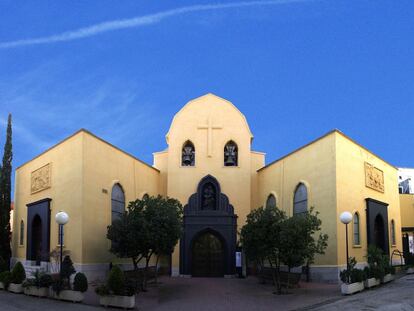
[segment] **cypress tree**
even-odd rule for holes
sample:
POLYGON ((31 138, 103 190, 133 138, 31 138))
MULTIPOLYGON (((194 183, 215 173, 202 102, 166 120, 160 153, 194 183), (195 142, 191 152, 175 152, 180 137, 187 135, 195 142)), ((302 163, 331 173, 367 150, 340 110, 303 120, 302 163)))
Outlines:
POLYGON ((11 184, 12 162, 12 136, 11 113, 8 117, 7 131, 2 164, 0 174, 0 256, 8 263, 10 263, 11 253, 10 241, 11 241, 10 215, 11 209, 11 184))

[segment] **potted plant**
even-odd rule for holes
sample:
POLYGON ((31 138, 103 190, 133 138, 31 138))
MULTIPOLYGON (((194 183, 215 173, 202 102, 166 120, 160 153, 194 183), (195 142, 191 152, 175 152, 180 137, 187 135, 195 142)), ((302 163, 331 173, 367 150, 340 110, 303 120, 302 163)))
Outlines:
POLYGON ((27 279, 23 284, 24 290, 24 294, 33 296, 42 297, 47 297, 49 293, 49 288, 52 284, 53 283, 52 276, 49 274, 44 273, 37 270, 37 271, 33 273, 33 278, 27 279))
POLYGON ((135 298, 136 288, 132 282, 127 282, 127 281, 123 272, 118 266, 113 266, 109 274, 106 284, 100 286, 96 288, 96 292, 100 297, 100 304, 106 307, 110 306, 114 307, 127 308, 135 308, 135 298))
POLYGON ((369 267, 369 266, 364 268, 364 272, 365 278, 364 284, 365 288, 369 288, 377 286, 380 284, 380 278, 379 269, 378 269, 375 267, 369 267))
POLYGON ((84 297, 84 292, 88 289, 88 284, 86 276, 82 273, 76 273, 73 288, 73 290, 71 285, 70 280, 71 275, 75 273, 75 268, 74 270, 73 264, 69 256, 65 256, 62 265, 60 274, 56 278, 53 283, 52 288, 54 293, 53 296, 56 299, 67 301, 75 302, 79 302, 83 301, 84 297))
POLYGON ((343 283, 341 285, 341 291, 343 295, 349 295, 358 292, 362 291, 364 288, 364 271, 360 269, 355 268, 356 262, 355 258, 351 257, 348 264, 349 268, 341 271, 340 274, 340 278, 343 283))
POLYGON ((9 271, 4 271, 0 273, 0 289, 8 290, 6 289, 8 288, 11 278, 11 272, 9 271))
POLYGON ((389 259, 387 255, 384 255, 383 258, 383 264, 382 262, 384 269, 384 276, 382 280, 383 283, 387 283, 393 280, 394 280, 395 268, 390 263, 389 259))
POLYGON ((366 267, 366 276, 365 287, 368 288, 376 286, 380 284, 380 280, 384 277, 384 268, 382 262, 383 255, 383 251, 379 248, 374 245, 369 245, 367 250, 367 254, 366 256, 368 264, 368 267, 366 267))
POLYGON ((10 292, 17 293, 23 293, 23 283, 26 278, 26 276, 24 268, 21 262, 17 262, 13 268, 11 275, 10 283, 8 289, 10 292))

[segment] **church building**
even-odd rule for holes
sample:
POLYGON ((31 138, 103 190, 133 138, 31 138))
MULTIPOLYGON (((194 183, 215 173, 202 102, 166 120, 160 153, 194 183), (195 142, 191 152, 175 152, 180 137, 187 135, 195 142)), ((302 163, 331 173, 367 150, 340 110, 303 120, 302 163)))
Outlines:
POLYGON ((164 261, 172 276, 202 276, 230 277, 235 275, 235 255, 240 231, 250 211, 261 206, 274 205, 285 211, 290 216, 308 211, 312 206, 321 214, 322 232, 330 235, 325 255, 318 256, 310 271, 313 280, 338 282, 338 271, 346 265, 345 227, 338 218, 344 210, 353 213, 353 221, 349 226, 349 254, 364 266, 367 244, 375 244, 391 255, 394 250, 402 250, 400 206, 397 168, 383 160, 338 130, 333 130, 302 147, 266 165, 264 153, 251 150, 253 136, 245 116, 229 101, 212 94, 208 94, 189 101, 174 117, 166 137, 167 149, 155 153, 152 167, 84 129, 79 131, 17 168, 15 176, 15 205, 12 247, 14 261, 20 260, 28 270, 48 266, 49 253, 58 246, 58 226, 53 217, 61 210, 69 214, 70 219, 64 228, 64 248, 69 251, 77 270, 85 272, 90 278, 101 277, 108 271, 110 261, 129 265, 129 261, 117 259, 109 252, 110 241, 106 239, 107 226, 123 212, 128 202, 147 195, 162 195, 178 199, 184 206, 184 234, 171 257, 164 261))

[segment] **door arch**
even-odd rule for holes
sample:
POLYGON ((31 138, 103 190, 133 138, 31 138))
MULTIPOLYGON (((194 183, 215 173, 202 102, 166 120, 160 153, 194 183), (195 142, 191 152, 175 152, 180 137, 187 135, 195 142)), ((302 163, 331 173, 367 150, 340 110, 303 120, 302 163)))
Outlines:
POLYGON ((381 215, 379 214, 378 214, 375 219, 374 226, 374 242, 377 247, 381 249, 386 253, 387 252, 385 232, 385 224, 383 219, 381 215))
POLYGON ((192 244, 192 276, 197 277, 223 277, 225 269, 225 245, 223 239, 216 233, 210 230, 202 232, 195 237, 192 244))
POLYGON ((42 257, 42 221, 39 215, 36 215, 33 219, 32 224, 32 228, 31 233, 32 237, 31 239, 32 243, 31 248, 31 258, 32 258, 36 261, 36 265, 40 265, 40 264, 42 257))

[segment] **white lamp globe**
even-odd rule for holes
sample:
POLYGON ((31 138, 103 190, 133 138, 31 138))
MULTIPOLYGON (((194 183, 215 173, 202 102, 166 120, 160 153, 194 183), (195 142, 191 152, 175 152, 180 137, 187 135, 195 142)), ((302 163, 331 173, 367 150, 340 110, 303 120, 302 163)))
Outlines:
POLYGON ((68 214, 62 211, 58 212, 55 216, 55 219, 58 224, 60 225, 64 225, 69 221, 69 217, 68 214))
POLYGON ((350 212, 346 211, 342 213, 341 212, 340 219, 343 224, 349 224, 352 220, 352 214, 350 212))

